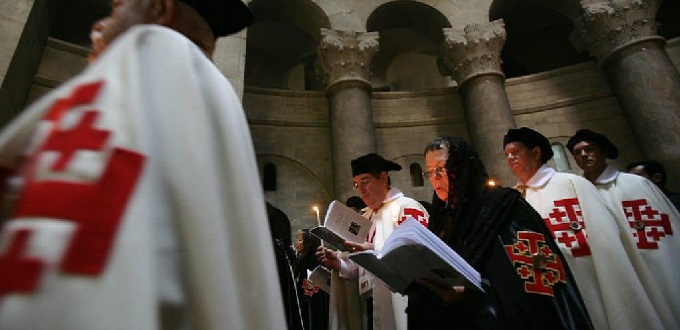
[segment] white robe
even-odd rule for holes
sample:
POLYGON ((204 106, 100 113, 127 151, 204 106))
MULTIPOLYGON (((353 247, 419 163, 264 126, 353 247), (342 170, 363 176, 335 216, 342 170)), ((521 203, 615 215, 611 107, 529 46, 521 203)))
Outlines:
POLYGON ((567 173, 558 173, 552 168, 544 164, 526 184, 526 199, 539 213, 552 233, 570 267, 596 330, 653 329, 663 329, 662 322, 658 317, 638 277, 625 247, 632 238, 620 230, 614 213, 590 182, 579 176, 567 173))
MULTIPOLYGON (((373 302, 373 330, 407 330, 407 315, 405 311, 408 304, 408 297, 393 292, 381 281, 373 276, 347 257, 347 253, 342 253, 341 258, 341 270, 332 277, 330 307, 330 329, 334 330, 343 329, 359 329, 363 317, 360 313, 359 300, 362 283, 372 288, 373 302)), ((405 197, 403 193, 395 188, 388 190, 387 196, 378 210, 368 209, 363 215, 372 221, 372 227, 367 240, 373 243, 376 251, 380 252, 385 241, 399 224, 411 216, 426 226, 430 216, 421 204, 411 198, 405 197)))
POLYGON ((665 329, 680 329, 680 265, 678 256, 680 252, 680 214, 660 189, 652 182, 641 176, 619 172, 615 167, 608 165, 604 172, 595 180, 595 185, 602 196, 610 203, 617 214, 617 218, 622 231, 627 231, 634 240, 625 242, 637 244, 627 246, 630 254, 639 254, 644 263, 633 263, 659 317, 664 323, 665 329))
POLYGON ((11 168, 21 167, 20 175, 11 180, 17 196, 14 212, 4 227, 0 239, 0 280, 19 273, 23 279, 34 278, 35 283, 4 282, 0 291, 0 329, 36 330, 161 329, 161 317, 174 318, 167 329, 279 329, 285 322, 271 238, 249 129, 240 102, 228 81, 190 40, 170 29, 157 26, 137 26, 120 36, 91 67, 39 100, 0 134, 0 165, 11 168), (170 313, 160 315, 159 309, 170 313))

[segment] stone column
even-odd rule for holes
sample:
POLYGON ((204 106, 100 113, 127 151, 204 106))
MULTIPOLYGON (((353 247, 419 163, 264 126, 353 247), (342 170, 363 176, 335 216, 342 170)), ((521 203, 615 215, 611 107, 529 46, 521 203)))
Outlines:
POLYGON ((229 80, 240 99, 243 100, 246 55, 247 33, 247 28, 238 33, 225 37, 218 38, 216 44, 215 51, 213 55, 213 60, 216 66, 225 77, 229 80))
POLYGON ((321 28, 322 39, 318 49, 317 69, 322 76, 326 85, 326 93, 329 100, 330 115, 331 151, 333 168, 334 194, 335 198, 342 201, 355 194, 352 189, 351 160, 367 153, 376 152, 376 140, 370 96, 371 90, 369 65, 372 58, 378 50, 378 32, 358 33, 351 31, 337 31, 321 28))
POLYGON ((469 25, 462 29, 443 28, 445 38, 440 59, 440 71, 445 75, 450 75, 458 84, 458 88, 464 108, 472 145, 473 145, 484 163, 488 174, 505 186, 513 186, 516 180, 504 160, 502 148, 503 137, 509 128, 516 128, 507 94, 504 87, 505 76, 502 72, 500 54, 506 39, 506 33, 502 19, 490 23, 469 25))
POLYGON ((582 1, 582 15, 576 21, 577 32, 593 56, 598 59, 599 65, 606 74, 629 122, 647 157, 658 160, 664 164, 669 173, 669 186, 680 187, 680 118, 680 76, 665 50, 665 39, 656 35, 655 15, 660 5, 660 0, 638 0, 634 1, 582 1))
POLYGON ((5 125, 24 108, 34 76, 40 62, 43 50, 47 41, 49 29, 53 14, 52 5, 57 2, 46 0, 13 0, 0 3, 0 127, 5 125))

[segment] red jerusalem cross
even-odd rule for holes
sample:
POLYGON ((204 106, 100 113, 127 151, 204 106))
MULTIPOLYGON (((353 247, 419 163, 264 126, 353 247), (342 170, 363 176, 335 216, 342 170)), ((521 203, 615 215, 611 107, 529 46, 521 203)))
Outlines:
POLYGON ((408 217, 409 216, 413 217, 416 220, 426 227, 427 227, 427 220, 425 216, 424 212, 418 209, 409 208, 405 208, 403 212, 404 216, 402 216, 398 223, 399 224, 403 223, 408 217))
MULTIPOLYGON (((113 248, 118 228, 143 168, 145 157, 137 152, 113 146, 107 147, 106 142, 112 132, 93 127, 100 113, 96 109, 88 110, 80 114, 79 122, 72 129, 61 129, 59 125, 64 115, 73 109, 66 106, 89 106, 88 102, 93 101, 103 82, 96 82, 75 87, 74 91, 68 99, 59 100, 51 107, 46 119, 55 122, 54 128, 50 130, 44 144, 32 155, 32 159, 38 159, 47 151, 55 151, 60 153, 58 160, 52 165, 52 170, 64 170, 78 150, 88 150, 103 151, 105 147, 110 149, 110 156, 103 163, 103 171, 96 180, 85 182, 64 181, 57 178, 43 178, 39 180, 30 173, 26 174, 25 184, 17 199, 13 214, 13 218, 45 218, 73 222, 77 227, 59 263, 59 271, 81 275, 98 276, 103 273, 113 248)), ((40 166, 39 162, 32 161, 36 167, 40 166)))
POLYGON ((15 292, 24 293, 32 292, 37 288, 41 276, 44 263, 41 259, 32 257, 26 256, 26 252, 29 240, 33 233, 31 229, 20 229, 13 233, 13 236, 9 238, 9 245, 4 254, 0 255, 0 297, 6 294, 15 292))
POLYGON ((672 235, 673 233, 668 214, 659 212, 648 205, 646 199, 640 199, 636 200, 622 201, 623 209, 633 233, 634 238, 636 239, 638 248, 643 249, 658 249, 658 242, 667 235, 672 235))
POLYGON ((569 248, 574 257, 586 256, 591 254, 588 243, 579 202, 577 198, 568 198, 554 201, 555 208, 548 215, 544 220, 557 243, 569 248))
POLYGON ((110 134, 110 132, 95 128, 94 124, 99 114, 95 111, 88 111, 83 114, 78 124, 71 129, 65 130, 56 129, 52 132, 47 140, 42 147, 42 151, 48 151, 55 150, 61 153, 59 158, 52 167, 52 170, 59 171, 63 171, 66 167, 74 155, 77 150, 98 150, 102 149, 110 134))
POLYGON ((547 244, 545 238, 542 234, 530 231, 520 231, 517 235, 517 241, 513 244, 505 246, 506 251, 516 269, 519 276, 525 283, 525 292, 553 296, 554 296, 553 288, 558 282, 566 283, 566 276, 561 259, 553 252, 547 244))

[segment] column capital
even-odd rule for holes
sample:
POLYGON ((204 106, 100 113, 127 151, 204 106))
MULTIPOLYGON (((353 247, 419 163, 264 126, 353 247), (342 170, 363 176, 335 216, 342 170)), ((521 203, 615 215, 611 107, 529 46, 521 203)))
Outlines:
POLYGON ((438 63, 440 71, 443 75, 452 77, 460 86, 466 81, 477 76, 490 74, 504 77, 501 67, 501 61, 500 54, 506 40, 506 32, 503 21, 499 19, 485 24, 471 24, 462 29, 443 28, 444 41, 438 63))
POLYGON ((581 4, 582 10, 581 14, 575 21, 575 28, 579 38, 578 42, 583 42, 591 55, 595 56, 601 65, 609 56, 625 47, 652 39, 664 40, 656 34, 657 26, 655 22, 655 15, 662 1, 656 0, 634 0, 623 4, 605 0, 583 0, 581 4))
POLYGON ((316 72, 321 75, 328 91, 335 85, 342 83, 360 84, 370 88, 370 63, 373 57, 379 51, 379 36, 378 32, 372 32, 360 33, 353 31, 340 31, 321 28, 321 34, 322 38, 318 50, 318 58, 316 64, 316 72))

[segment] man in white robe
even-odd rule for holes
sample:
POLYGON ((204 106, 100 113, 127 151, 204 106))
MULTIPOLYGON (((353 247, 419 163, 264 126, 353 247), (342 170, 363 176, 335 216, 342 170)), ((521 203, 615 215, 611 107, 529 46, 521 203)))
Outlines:
POLYGON ((664 329, 665 324, 659 318, 635 270, 631 258, 626 251, 626 246, 633 239, 618 227, 614 213, 592 185, 581 177, 567 173, 559 173, 545 164, 553 155, 548 139, 534 130, 524 127, 509 130, 503 140, 505 156, 509 166, 518 179, 516 187, 543 218, 571 268, 595 329, 664 329))
POLYGON ((238 32, 253 20, 248 8, 238 0, 115 0, 110 17, 94 24, 92 63, 86 70, 36 102, 0 133, 0 165, 15 171, 7 186, 14 202, 0 234, 0 330, 188 329, 280 329, 285 320, 263 197, 249 130, 240 102, 228 81, 210 60, 216 37, 238 32))
MULTIPOLYGON (((362 325, 363 311, 359 303, 360 296, 365 299, 370 297, 367 318, 372 318, 373 330, 407 330, 407 315, 405 310, 408 305, 408 297, 394 293, 381 281, 348 258, 348 253, 339 253, 320 247, 316 255, 323 265, 333 269, 330 304, 330 329, 360 329, 362 325)), ((359 157, 351 162, 354 186, 367 207, 363 209, 363 216, 371 220, 372 227, 364 244, 347 243, 347 247, 352 251, 371 249, 380 252, 386 240, 396 227, 410 216, 427 226, 429 215, 423 206, 415 200, 407 197, 398 189, 391 186, 388 172, 401 170, 401 166, 374 153, 359 157)))
POLYGON ((616 212, 618 223, 622 231, 627 233, 635 240, 627 242, 636 244, 627 246, 630 254, 639 254, 644 262, 634 264, 642 282, 659 315, 668 329, 680 329, 680 263, 670 261, 675 260, 680 252, 680 236, 677 232, 680 224, 680 214, 665 195, 653 182, 637 175, 619 172, 615 167, 607 163, 607 159, 616 159, 619 153, 617 147, 603 134, 587 129, 580 129, 569 139, 567 146, 580 168, 584 171, 583 176, 597 187, 598 191, 616 212))

